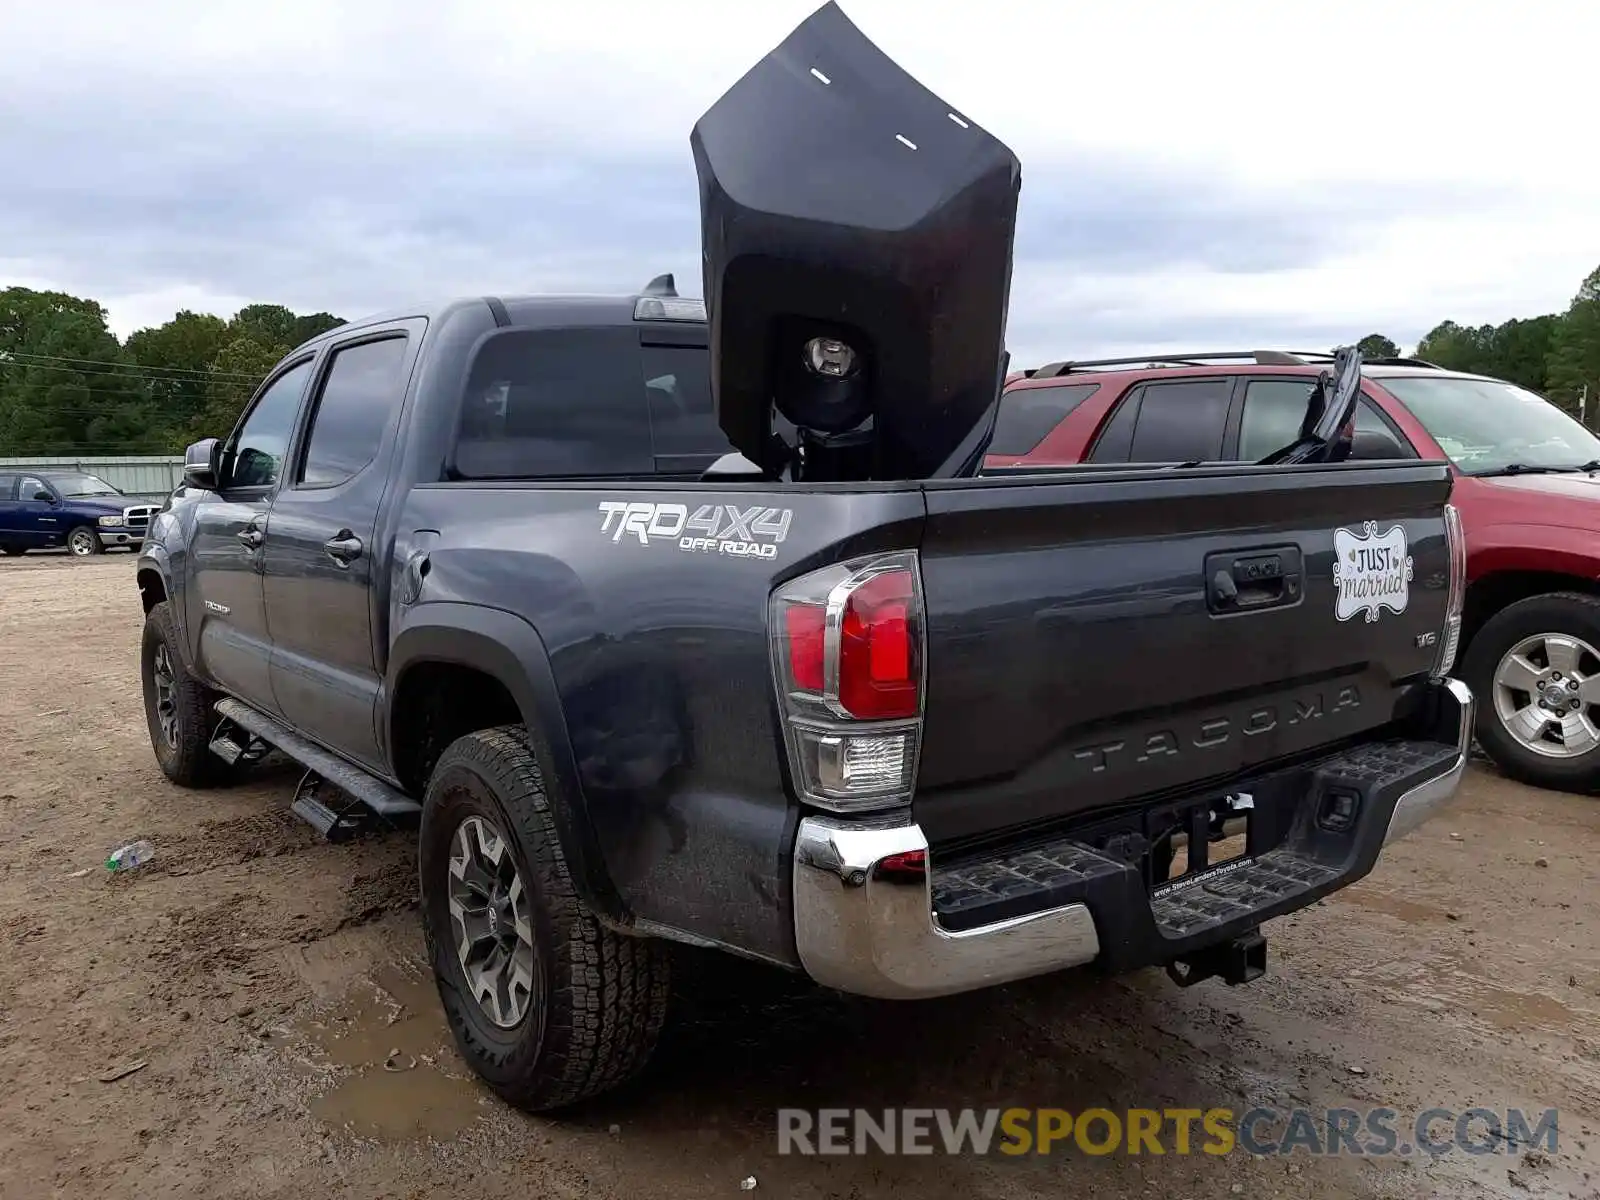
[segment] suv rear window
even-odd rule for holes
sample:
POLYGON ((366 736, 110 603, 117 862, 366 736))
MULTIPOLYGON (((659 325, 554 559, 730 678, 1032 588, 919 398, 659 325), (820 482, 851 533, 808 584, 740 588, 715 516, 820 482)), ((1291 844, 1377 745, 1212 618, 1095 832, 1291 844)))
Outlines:
POLYGON ((455 474, 464 479, 647 476, 654 472, 649 416, 640 376, 638 334, 629 327, 583 329, 509 330, 492 335, 477 350, 468 377, 455 447, 455 474))
POLYGON ((1032 452, 1055 427, 1099 388, 1099 383, 1018 389, 1002 396, 987 454, 1021 456, 1032 452))

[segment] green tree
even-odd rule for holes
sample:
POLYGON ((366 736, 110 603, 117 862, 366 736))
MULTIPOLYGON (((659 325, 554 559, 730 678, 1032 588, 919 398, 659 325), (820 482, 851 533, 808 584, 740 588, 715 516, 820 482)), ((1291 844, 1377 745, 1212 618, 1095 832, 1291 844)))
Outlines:
POLYGON ((203 437, 226 437, 233 428, 246 402, 285 352, 276 346, 266 345, 246 334, 238 334, 223 345, 210 364, 211 378, 207 385, 204 407, 186 431, 186 441, 193 441, 203 437))
POLYGON ((1541 394, 1548 392, 1547 363, 1554 338, 1565 319, 1560 315, 1549 314, 1527 319, 1512 319, 1495 328, 1491 349, 1489 374, 1502 378, 1541 394))
POLYGON ((151 401, 118 342, 106 327, 104 309, 96 302, 60 293, 11 288, 0 293, 0 454, 51 453, 151 447, 151 401))
POLYGON ((229 323, 230 334, 234 337, 245 336, 262 346, 280 348, 284 354, 298 344, 296 333, 298 318, 291 310, 280 305, 258 303, 246 306, 238 311, 229 323))
POLYGON ((142 370, 155 408, 156 420, 167 449, 179 449, 188 431, 205 412, 211 364, 229 339, 227 323, 217 316, 183 310, 163 325, 139 330, 128 337, 124 348, 128 358, 142 370))
POLYGON ((1418 343, 1415 356, 1447 369, 1475 372, 1482 369, 1485 359, 1484 344, 1487 333, 1492 327, 1484 326, 1476 329, 1463 326, 1447 319, 1433 328, 1418 343))
POLYGON ((1549 391, 1570 407, 1575 407, 1580 394, 1587 386, 1591 413, 1600 401, 1600 268, 1596 268, 1584 281, 1566 313, 1553 333, 1546 362, 1549 391))
POLYGON ((1372 333, 1362 338, 1357 344, 1359 350, 1364 359, 1379 358, 1392 358, 1400 356, 1400 347, 1387 337, 1377 333, 1372 333))
POLYGON ((227 434, 253 390, 277 362, 297 345, 345 322, 329 312, 298 314, 279 304, 246 305, 230 319, 184 310, 162 325, 138 330, 122 346, 108 330, 105 309, 96 301, 63 293, 13 287, 0 290, 0 453, 174 452, 198 436, 227 434))
POLYGON ((345 324, 345 321, 327 312, 320 312, 313 314, 302 315, 296 318, 291 348, 321 334, 345 324))

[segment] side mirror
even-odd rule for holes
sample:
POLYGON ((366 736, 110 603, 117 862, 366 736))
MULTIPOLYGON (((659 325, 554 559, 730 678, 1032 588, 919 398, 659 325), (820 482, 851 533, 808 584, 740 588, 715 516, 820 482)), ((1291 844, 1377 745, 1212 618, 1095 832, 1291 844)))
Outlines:
POLYGON ((36 502, 44 502, 54 505, 58 503, 57 499, 53 494, 46 490, 37 490, 31 499, 36 502))
POLYGON ((1350 459, 1364 461, 1391 460, 1406 459, 1408 456, 1398 442, 1390 435, 1368 430, 1356 430, 1352 440, 1350 459))
POLYGON ((215 490, 219 484, 218 470, 221 445, 220 439, 206 438, 189 445, 185 452, 183 482, 187 486, 205 490, 215 490))

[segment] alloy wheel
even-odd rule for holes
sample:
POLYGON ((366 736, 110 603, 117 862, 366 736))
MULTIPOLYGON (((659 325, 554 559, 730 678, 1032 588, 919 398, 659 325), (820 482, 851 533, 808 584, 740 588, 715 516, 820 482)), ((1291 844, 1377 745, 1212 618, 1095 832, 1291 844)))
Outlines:
POLYGON ((176 682, 167 646, 163 643, 155 648, 152 661, 152 675, 156 696, 156 714, 163 738, 171 749, 177 749, 179 740, 176 695, 176 682))
POLYGON ((448 907, 456 942, 457 958, 470 993, 484 1015, 498 1028, 515 1028, 541 998, 540 972, 529 912, 530 899, 515 863, 510 843, 491 822, 477 815, 464 818, 454 834, 449 869, 448 907))
POLYGON ((1505 729, 1519 745, 1534 753, 1553 758, 1575 758, 1600 746, 1600 725, 1596 721, 1596 706, 1600 706, 1600 653, 1586 641, 1566 634, 1546 633, 1523 638, 1502 657, 1495 670, 1492 687, 1495 712, 1505 729))

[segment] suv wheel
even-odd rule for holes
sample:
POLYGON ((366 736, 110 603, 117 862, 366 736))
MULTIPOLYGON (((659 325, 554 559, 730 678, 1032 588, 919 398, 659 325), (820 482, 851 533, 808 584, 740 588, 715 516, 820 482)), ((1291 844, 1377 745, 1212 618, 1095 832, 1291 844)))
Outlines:
POLYGON ((208 749, 217 722, 213 707, 220 696, 191 676, 179 651, 168 601, 154 605, 147 615, 142 636, 140 665, 147 722, 153 750, 164 774, 175 783, 188 787, 206 787, 223 781, 231 772, 227 763, 208 749))
POLYGON ((78 526, 71 530, 67 538, 68 549, 75 556, 85 557, 103 553, 103 544, 95 530, 88 526, 78 526))
POLYGON ((1600 792, 1600 599, 1579 593, 1559 593, 1537 596, 1511 604, 1484 623, 1470 642, 1462 671, 1478 702, 1478 737, 1485 750, 1508 775, 1538 786, 1580 792, 1600 792))
POLYGON ((526 728, 510 725, 469 734, 453 742, 439 758, 427 788, 421 825, 419 865, 424 926, 441 999, 460 1054, 504 1100, 526 1111, 546 1111, 569 1106, 618 1086, 643 1068, 658 1038, 667 1006, 668 964, 665 946, 648 939, 622 936, 602 926, 579 902, 557 839, 548 774, 526 728))

